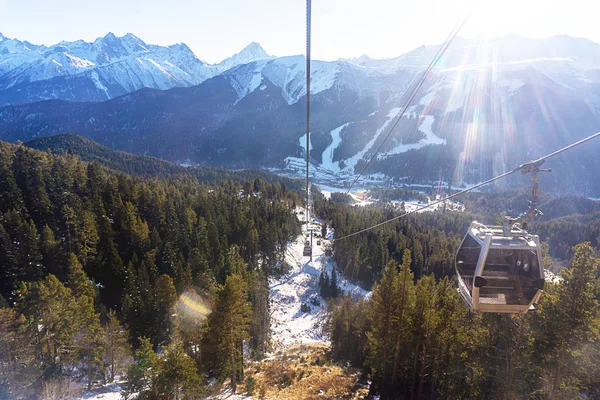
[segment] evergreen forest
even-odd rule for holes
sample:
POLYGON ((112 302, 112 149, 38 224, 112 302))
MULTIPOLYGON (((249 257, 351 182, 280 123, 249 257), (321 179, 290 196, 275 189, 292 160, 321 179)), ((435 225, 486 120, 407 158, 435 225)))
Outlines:
MULTIPOLYGON (((269 278, 286 275, 285 250, 301 233, 301 223, 294 211, 303 205, 301 182, 261 172, 179 167, 156 159, 116 152, 72 135, 40 140, 34 148, 0 142, 0 399, 69 398, 74 381, 89 388, 119 380, 124 398, 155 399, 195 399, 205 397, 210 381, 225 382, 234 390, 252 381, 245 371, 247 360, 260 360, 271 352, 269 278)), ((541 203, 545 213, 534 226, 544 244, 546 265, 555 266, 556 279, 547 283, 537 310, 524 315, 474 314, 464 306, 455 288, 453 257, 471 220, 489 223, 526 205, 527 192, 475 193, 463 198, 467 212, 439 212, 411 215, 365 233, 333 242, 333 256, 338 268, 319 276, 319 294, 328 301, 329 317, 326 326, 331 342, 328 353, 332 363, 361 371, 360 382, 370 382, 370 395, 386 399, 547 399, 600 398, 600 291, 599 276, 600 206, 589 199, 543 196, 541 203), (351 298, 337 285, 342 276, 372 292, 364 299, 351 298)), ((402 211, 389 206, 351 207, 343 196, 328 201, 314 189, 314 214, 340 238, 398 215, 402 211)), ((379 190, 376 197, 387 200, 416 198, 407 190, 379 190)))

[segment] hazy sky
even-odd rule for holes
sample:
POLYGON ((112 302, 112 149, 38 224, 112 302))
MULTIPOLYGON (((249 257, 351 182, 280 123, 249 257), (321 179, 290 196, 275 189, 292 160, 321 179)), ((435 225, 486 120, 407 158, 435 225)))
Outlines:
MULTIPOLYGON (((148 43, 165 45, 182 42, 187 43, 200 59, 210 62, 217 62, 239 51, 251 41, 259 42, 268 53, 279 56, 305 53, 305 0, 14 0, 0 0, 0 32, 6 36, 41 44, 51 45, 63 40, 83 39, 89 42, 111 31, 119 36, 131 32, 148 43)), ((313 58, 325 60, 358 56, 365 53, 374 58, 394 57, 421 45, 441 43, 458 20, 466 15, 472 4, 478 4, 460 36, 470 37, 480 34, 492 37, 512 33, 533 37, 567 34, 600 42, 600 31, 596 21, 600 7, 599 0, 479 0, 422 0, 418 1, 390 0, 313 0, 313 58)))

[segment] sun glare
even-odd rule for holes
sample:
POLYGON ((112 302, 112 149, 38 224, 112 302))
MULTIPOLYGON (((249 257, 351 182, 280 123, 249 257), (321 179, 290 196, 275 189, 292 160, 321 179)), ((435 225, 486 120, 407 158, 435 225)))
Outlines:
POLYGON ((533 37, 552 35, 552 16, 558 12, 555 2, 538 0, 507 0, 503 1, 491 0, 476 1, 472 8, 472 14, 461 35, 466 36, 482 36, 490 38, 512 34, 519 34, 524 36, 533 37))

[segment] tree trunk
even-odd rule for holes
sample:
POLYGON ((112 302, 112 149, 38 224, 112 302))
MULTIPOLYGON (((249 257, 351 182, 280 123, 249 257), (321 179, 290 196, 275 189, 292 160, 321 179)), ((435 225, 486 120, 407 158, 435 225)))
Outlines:
POLYGON ((555 400, 557 397, 561 379, 562 377, 562 368, 563 354, 565 353, 561 353, 561 355, 559 358, 557 367, 556 367, 554 372, 552 388, 551 392, 549 396, 549 400, 555 400))
POLYGON ((383 356, 382 364, 383 364, 382 370, 381 385, 381 393, 385 395, 385 384, 386 374, 387 354, 387 345, 384 349, 383 356))
POLYGON ((242 358, 241 367, 241 377, 243 383, 244 375, 244 342, 242 339, 241 344, 241 360, 242 358))
POLYGON ((88 385, 87 383, 88 390, 91 390, 92 381, 91 377, 92 369, 92 364, 90 360, 88 359, 87 367, 87 371, 88 385))
POLYGON ((411 399, 414 399, 415 387, 416 377, 418 362, 418 357, 420 349, 420 343, 418 343, 415 350, 415 354, 413 364, 413 372, 411 386, 411 399))
POLYGON ((430 400, 434 400, 434 395, 437 383, 437 379, 436 375, 434 375, 432 380, 430 392, 430 396, 429 398, 430 400))
POLYGON ((419 374, 419 383, 418 387, 417 400, 420 400, 422 395, 423 388, 426 369, 426 348, 424 345, 422 355, 423 355, 420 367, 419 374))
POLYGON ((231 355, 231 359, 230 361, 232 365, 231 366, 231 383, 232 391, 235 395, 237 386, 236 375, 236 367, 234 351, 235 351, 234 347, 232 347, 231 355))
MULTIPOLYGON (((232 339, 232 343, 230 343, 230 367, 231 375, 230 377, 231 381, 232 393, 235 394, 236 392, 237 384, 236 379, 237 369, 235 357, 235 343, 232 339)), ((233 339, 233 332, 230 332, 230 333, 233 339)))

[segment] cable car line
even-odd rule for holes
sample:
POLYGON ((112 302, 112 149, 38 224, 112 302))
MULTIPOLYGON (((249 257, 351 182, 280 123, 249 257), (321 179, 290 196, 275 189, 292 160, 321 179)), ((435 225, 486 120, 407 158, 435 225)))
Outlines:
POLYGON ((312 229, 310 229, 310 223, 311 219, 310 214, 310 197, 309 174, 310 127, 310 70, 311 56, 310 52, 311 48, 311 0, 307 0, 306 3, 306 151, 306 225, 308 230, 310 230, 310 242, 306 240, 302 255, 310 257, 310 261, 312 261, 312 229))
POLYGON ((400 114, 398 114, 387 133, 372 156, 352 182, 350 186, 345 193, 347 195, 369 166, 378 154, 410 106, 415 97, 429 75, 432 69, 441 58, 461 30, 471 15, 470 13, 462 20, 462 24, 459 20, 453 28, 443 44, 438 50, 426 69, 416 82, 410 95, 404 105, 400 114))
POLYGON ((363 233, 399 219, 406 216, 428 208, 451 199, 498 180, 520 171, 525 171, 526 174, 531 168, 538 167, 546 160, 563 152, 571 149, 588 141, 600 136, 600 131, 579 141, 532 161, 523 164, 509 171, 468 188, 445 197, 445 198, 438 200, 405 213, 356 232, 331 240, 334 242, 342 240, 363 233))

